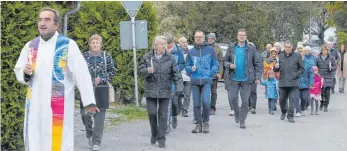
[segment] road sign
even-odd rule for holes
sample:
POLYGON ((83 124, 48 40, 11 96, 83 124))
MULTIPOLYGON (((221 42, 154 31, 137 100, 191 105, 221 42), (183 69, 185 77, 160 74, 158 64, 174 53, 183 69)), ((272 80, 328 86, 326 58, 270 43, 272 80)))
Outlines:
POLYGON ((135 17, 142 4, 142 1, 122 1, 123 6, 126 10, 129 16, 131 17, 135 17))
MULTIPOLYGON (((136 49, 147 49, 148 47, 148 34, 147 21, 145 20, 138 20, 136 21, 135 22, 135 45, 136 49)), ((120 35, 121 49, 124 50, 131 50, 133 49, 132 36, 132 25, 131 21, 124 21, 120 22, 120 35)))

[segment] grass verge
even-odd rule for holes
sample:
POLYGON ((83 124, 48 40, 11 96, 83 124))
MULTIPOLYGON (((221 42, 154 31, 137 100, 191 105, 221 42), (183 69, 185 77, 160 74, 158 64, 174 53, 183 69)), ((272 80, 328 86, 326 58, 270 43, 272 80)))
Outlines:
POLYGON ((148 114, 146 109, 141 107, 138 107, 134 104, 127 105, 123 105, 115 104, 113 107, 115 108, 109 108, 108 112, 115 113, 119 116, 118 117, 110 120, 112 124, 110 125, 113 126, 114 126, 130 122, 135 121, 144 120, 148 119, 148 114))

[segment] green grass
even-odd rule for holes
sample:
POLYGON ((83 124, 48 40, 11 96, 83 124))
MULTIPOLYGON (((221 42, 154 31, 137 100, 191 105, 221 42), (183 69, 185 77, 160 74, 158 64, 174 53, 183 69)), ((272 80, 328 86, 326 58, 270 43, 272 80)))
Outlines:
POLYGON ((146 109, 141 107, 138 107, 134 104, 126 105, 112 104, 115 106, 113 106, 114 108, 109 109, 108 112, 112 112, 117 114, 119 117, 111 120, 112 126, 114 126, 130 122, 135 121, 143 120, 147 120, 148 118, 148 114, 146 109))

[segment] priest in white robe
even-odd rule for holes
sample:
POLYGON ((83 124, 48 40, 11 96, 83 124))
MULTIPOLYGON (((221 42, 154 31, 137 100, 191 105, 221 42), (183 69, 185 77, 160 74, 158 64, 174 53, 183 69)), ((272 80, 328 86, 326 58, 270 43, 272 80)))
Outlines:
POLYGON ((96 105, 91 78, 86 62, 81 53, 75 41, 63 36, 57 32, 59 25, 60 16, 56 10, 49 8, 45 8, 40 11, 39 15, 38 28, 40 36, 28 42, 21 51, 19 58, 15 66, 15 73, 18 81, 24 84, 28 85, 28 90, 25 109, 24 142, 26 151, 74 151, 74 119, 75 101, 74 90, 76 85, 80 91, 82 100, 87 112, 98 112, 96 105))

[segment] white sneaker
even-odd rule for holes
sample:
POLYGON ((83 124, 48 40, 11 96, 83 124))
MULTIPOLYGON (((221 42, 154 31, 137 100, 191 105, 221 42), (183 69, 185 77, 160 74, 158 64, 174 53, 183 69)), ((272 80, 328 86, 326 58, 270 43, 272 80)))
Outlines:
POLYGON ((306 116, 306 110, 302 112, 302 116, 306 116))
POLYGON ((101 147, 97 145, 94 145, 92 151, 100 151, 100 149, 101 147))
POLYGON ((234 110, 232 110, 229 112, 229 116, 233 116, 234 114, 234 110))
POLYGON ((302 116, 301 113, 296 113, 295 117, 296 116, 297 117, 301 117, 302 116))

